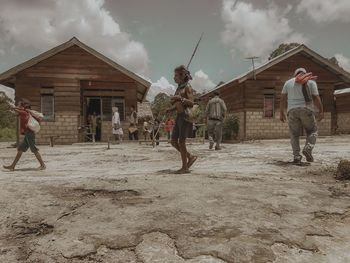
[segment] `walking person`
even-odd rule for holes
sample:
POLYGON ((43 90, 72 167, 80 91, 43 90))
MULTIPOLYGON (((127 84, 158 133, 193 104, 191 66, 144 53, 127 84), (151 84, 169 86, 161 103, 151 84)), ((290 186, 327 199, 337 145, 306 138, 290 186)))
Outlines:
POLYGON ((300 143, 299 139, 303 129, 305 129, 307 138, 302 153, 306 158, 307 162, 313 162, 314 160, 312 153, 314 146, 315 146, 318 134, 318 130, 315 115, 315 105, 318 111, 318 121, 322 120, 324 116, 322 103, 319 94, 316 82, 315 81, 317 77, 312 75, 312 73, 308 73, 304 68, 300 68, 295 71, 294 76, 285 83, 282 91, 280 109, 280 121, 285 122, 288 118, 289 132, 290 130, 291 144, 294 158, 293 163, 297 164, 301 164, 302 157, 300 153, 300 143), (287 116, 286 118, 285 111, 287 107, 287 116))
POLYGON ((130 109, 131 113, 129 117, 130 126, 129 127, 129 140, 138 140, 138 118, 137 113, 134 106, 133 105, 130 109))
POLYGON ((181 174, 190 173, 189 168, 193 165, 197 158, 197 157, 191 154, 187 151, 186 144, 186 139, 191 135, 192 131, 192 123, 187 121, 185 112, 186 108, 193 107, 194 101, 193 90, 189 82, 192 78, 189 72, 186 67, 182 65, 178 67, 174 70, 174 81, 179 85, 173 97, 171 97, 171 102, 173 106, 167 110, 167 113, 172 113, 170 112, 176 111, 177 115, 176 117, 175 124, 172 135, 171 144, 176 150, 180 152, 182 163, 182 168, 175 173, 181 174))
POLYGON ((45 170, 46 168, 45 164, 40 154, 38 149, 35 144, 35 132, 30 129, 31 124, 28 123, 35 121, 30 118, 34 118, 38 126, 41 120, 41 119, 31 113, 31 106, 29 100, 23 99, 19 103, 17 107, 13 107, 13 110, 18 114, 20 121, 20 132, 24 137, 22 142, 18 146, 17 150, 17 154, 14 160, 11 165, 7 166, 3 166, 7 170, 14 171, 17 164, 21 157, 23 153, 30 149, 37 159, 40 165, 39 170, 45 170))
POLYGON ((113 107, 113 111, 112 124, 112 133, 113 133, 118 144, 122 142, 123 134, 123 130, 121 124, 120 116, 118 107, 113 107))
POLYGON ((215 150, 221 150, 220 143, 221 145, 222 138, 223 122, 226 116, 227 110, 227 108, 225 102, 221 99, 219 95, 220 95, 218 91, 214 91, 214 97, 210 99, 206 107, 205 114, 206 112, 207 122, 207 126, 209 142, 209 149, 213 149, 215 143, 215 150))

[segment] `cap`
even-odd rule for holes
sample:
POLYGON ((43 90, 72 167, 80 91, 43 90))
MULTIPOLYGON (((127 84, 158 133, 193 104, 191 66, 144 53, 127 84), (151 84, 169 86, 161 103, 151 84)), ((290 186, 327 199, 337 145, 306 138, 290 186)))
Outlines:
POLYGON ((305 74, 306 73, 307 73, 306 69, 304 68, 299 68, 295 70, 294 76, 297 76, 300 72, 301 74, 301 72, 305 74))

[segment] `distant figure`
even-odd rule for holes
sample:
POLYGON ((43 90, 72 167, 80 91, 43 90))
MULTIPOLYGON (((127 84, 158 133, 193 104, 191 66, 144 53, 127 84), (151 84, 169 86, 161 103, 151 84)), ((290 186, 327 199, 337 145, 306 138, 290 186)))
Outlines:
POLYGON ((305 145, 302 153, 306 158, 307 162, 313 162, 314 160, 312 153, 314 147, 318 136, 318 130, 315 115, 315 110, 314 106, 316 106, 318 110, 318 120, 320 121, 324 118, 323 107, 315 80, 317 77, 312 75, 312 73, 308 73, 304 68, 299 68, 294 72, 294 77, 285 82, 282 92, 280 108, 280 121, 285 122, 287 118, 285 114, 285 110, 288 105, 288 122, 291 139, 291 143, 294 158, 293 163, 297 164, 301 164, 302 157, 300 154, 300 143, 299 139, 302 131, 304 128, 307 136, 305 145))
POLYGON ((148 138, 150 138, 151 129, 150 125, 150 121, 149 123, 147 116, 144 120, 143 125, 143 133, 145 142, 148 138))
POLYGON ((114 134, 115 138, 115 140, 119 143, 123 142, 122 141, 123 135, 123 130, 121 124, 120 116, 118 107, 113 107, 113 111, 112 124, 112 133, 114 134))
POLYGON ((172 139, 171 138, 171 134, 172 134, 175 122, 174 122, 173 118, 169 117, 168 118, 165 123, 165 132, 166 130, 168 140, 172 139))
POLYGON ((89 121, 90 123, 90 132, 91 132, 93 137, 92 140, 92 141, 96 141, 97 127, 97 121, 98 121, 97 119, 96 112, 93 112, 93 115, 90 115, 89 121))
POLYGON ((19 102, 17 107, 13 107, 13 110, 19 115, 20 121, 20 131, 24 138, 22 142, 18 146, 17 150, 17 154, 12 164, 8 166, 2 166, 7 169, 14 172, 16 165, 20 159, 23 153, 30 149, 37 159, 40 165, 39 170, 43 170, 47 168, 46 167, 37 147, 35 143, 35 132, 29 128, 33 126, 33 118, 37 121, 36 125, 40 125, 39 124, 41 120, 36 116, 30 112, 31 106, 29 100, 24 99, 19 102))
POLYGON ((174 71, 174 80, 178 85, 175 95, 171 99, 172 107, 167 110, 168 114, 176 110, 177 114, 174 129, 172 134, 172 138, 171 142, 173 147, 180 152, 182 161, 182 168, 175 173, 181 174, 190 173, 189 169, 194 163, 198 158, 187 151, 186 144, 186 140, 190 135, 192 131, 192 123, 186 120, 186 116, 185 109, 189 107, 193 107, 194 103, 194 99, 193 90, 189 82, 192 78, 190 73, 184 65, 177 67, 174 71))
POLYGON ((209 149, 213 149, 214 144, 216 144, 215 146, 215 150, 220 150, 221 148, 220 146, 222 139, 223 122, 225 118, 227 110, 227 108, 224 101, 219 97, 219 93, 220 92, 216 91, 214 93, 214 97, 210 99, 206 107, 207 125, 208 134, 209 142, 209 149))
POLYGON ((130 109, 131 113, 129 117, 129 124, 130 122, 129 131, 129 140, 138 140, 138 118, 137 113, 135 109, 136 108, 132 106, 130 109))
POLYGON ((159 145, 160 133, 160 126, 161 124, 158 118, 157 119, 156 117, 152 123, 152 127, 150 135, 153 142, 154 139, 156 141, 156 145, 159 145))

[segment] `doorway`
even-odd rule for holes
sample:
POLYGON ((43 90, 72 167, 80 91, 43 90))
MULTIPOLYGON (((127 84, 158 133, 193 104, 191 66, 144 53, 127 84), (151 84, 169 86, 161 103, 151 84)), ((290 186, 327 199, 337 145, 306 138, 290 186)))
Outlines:
MULTIPOLYGON (((102 101, 100 97, 85 97, 86 103, 85 102, 86 107, 86 115, 85 124, 89 127, 89 131, 92 142, 92 137, 94 133, 95 136, 95 141, 101 141, 101 126, 102 122, 101 118, 102 106, 102 101)), ((90 139, 89 136, 88 139, 90 139)))

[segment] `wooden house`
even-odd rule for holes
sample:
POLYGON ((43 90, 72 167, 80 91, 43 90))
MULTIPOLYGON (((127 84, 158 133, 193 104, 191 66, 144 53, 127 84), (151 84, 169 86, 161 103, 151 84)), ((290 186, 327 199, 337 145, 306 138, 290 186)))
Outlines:
POLYGON ((349 134, 350 132, 350 88, 340 90, 335 93, 336 108, 337 116, 337 123, 336 132, 338 133, 349 134))
POLYGON ((57 143, 70 143, 83 142, 89 139, 87 135, 89 120, 94 113, 98 117, 99 140, 106 141, 111 134, 112 107, 118 106, 124 129, 127 133, 127 117, 130 113, 130 106, 137 108, 137 103, 144 101, 150 87, 151 83, 81 42, 76 37, 5 72, 0 75, 0 83, 14 89, 16 100, 20 98, 26 98, 31 101, 33 109, 43 112, 45 117, 41 131, 38 135, 38 143, 47 143, 50 136, 57 136, 57 143))
POLYGON ((219 86, 213 90, 203 95, 201 99, 206 100, 211 96, 214 90, 218 90, 227 105, 229 113, 236 115, 240 121, 239 139, 287 138, 289 136, 287 124, 279 121, 279 109, 281 92, 285 81, 293 77, 295 69, 303 67, 318 77, 317 83, 324 108, 325 116, 324 120, 318 123, 320 135, 330 135, 334 133, 337 126, 337 117, 334 96, 334 91, 348 87, 350 83, 350 74, 315 52, 304 45, 299 46, 277 57, 270 60, 266 63, 238 77, 219 86))

